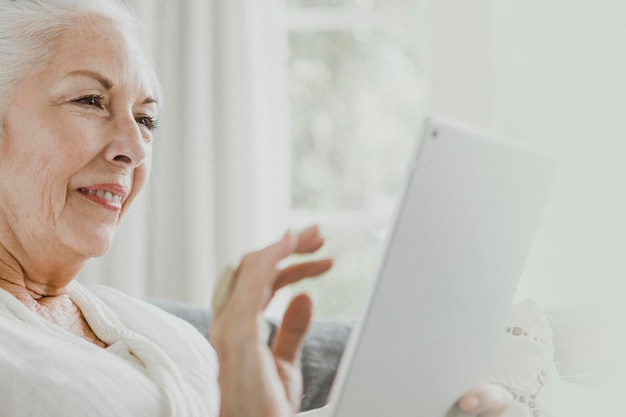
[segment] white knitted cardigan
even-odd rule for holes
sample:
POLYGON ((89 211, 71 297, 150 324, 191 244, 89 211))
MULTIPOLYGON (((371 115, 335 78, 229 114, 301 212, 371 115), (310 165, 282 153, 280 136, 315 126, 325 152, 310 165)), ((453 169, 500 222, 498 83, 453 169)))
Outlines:
POLYGON ((77 304, 93 331, 109 348, 103 349, 38 316, 7 292, 0 289, 0 415, 16 417, 38 415, 65 417, 133 416, 211 417, 219 415, 218 368, 214 352, 206 340, 189 324, 148 304, 107 287, 95 287, 89 290, 77 283, 72 283, 69 288, 70 297, 77 304))

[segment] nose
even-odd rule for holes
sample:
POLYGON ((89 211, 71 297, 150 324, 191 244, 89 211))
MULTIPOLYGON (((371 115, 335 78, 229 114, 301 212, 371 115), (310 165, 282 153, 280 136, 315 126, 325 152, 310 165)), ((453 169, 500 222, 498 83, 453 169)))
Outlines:
POLYGON ((117 120, 114 125, 112 138, 108 144, 105 152, 105 156, 108 161, 116 165, 127 168, 128 167, 133 168, 139 165, 145 161, 148 155, 148 148, 151 142, 143 136, 140 128, 132 115, 117 120))

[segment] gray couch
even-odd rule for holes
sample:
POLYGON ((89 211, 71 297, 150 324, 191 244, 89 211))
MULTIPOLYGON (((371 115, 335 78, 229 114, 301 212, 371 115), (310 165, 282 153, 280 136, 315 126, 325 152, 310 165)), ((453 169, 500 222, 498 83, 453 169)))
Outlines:
MULTIPOLYGON (((317 408, 326 404, 331 386, 336 374, 336 370, 352 327, 352 323, 347 321, 314 321, 310 329, 304 344, 301 362, 304 382, 304 387, 302 403, 302 411, 317 408)), ((209 309, 189 306, 184 304, 163 300, 150 299, 149 302, 189 322, 202 334, 209 340, 209 326, 211 318, 211 313, 209 309)), ((269 344, 273 338, 277 323, 270 322, 271 330, 269 344)))

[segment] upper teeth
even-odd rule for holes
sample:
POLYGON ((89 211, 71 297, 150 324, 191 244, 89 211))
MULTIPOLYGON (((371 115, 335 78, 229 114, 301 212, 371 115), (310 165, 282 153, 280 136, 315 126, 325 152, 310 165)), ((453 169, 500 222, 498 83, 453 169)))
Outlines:
POLYGON ((117 203, 121 203, 122 199, 122 196, 114 194, 109 191, 99 190, 86 190, 87 194, 98 196, 98 197, 103 198, 109 202, 117 203))

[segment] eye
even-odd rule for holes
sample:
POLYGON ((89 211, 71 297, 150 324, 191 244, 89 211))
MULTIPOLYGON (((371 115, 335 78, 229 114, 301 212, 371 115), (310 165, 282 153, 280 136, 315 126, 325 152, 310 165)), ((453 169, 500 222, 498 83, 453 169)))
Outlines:
POLYGON ((86 106, 90 106, 95 107, 102 109, 104 108, 104 100, 102 96, 96 95, 91 95, 87 96, 81 97, 80 98, 73 100, 73 102, 86 105, 86 106))
POLYGON ((140 116, 135 118, 136 121, 140 124, 144 125, 147 129, 151 131, 156 130, 157 126, 157 121, 154 117, 148 116, 140 116))

